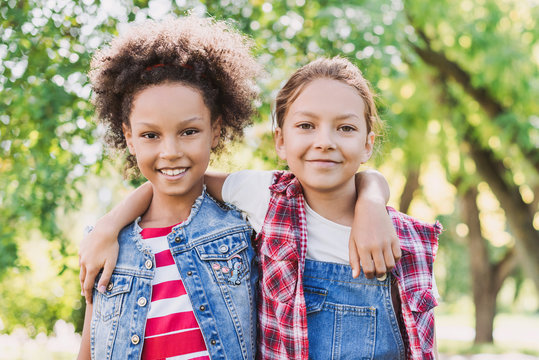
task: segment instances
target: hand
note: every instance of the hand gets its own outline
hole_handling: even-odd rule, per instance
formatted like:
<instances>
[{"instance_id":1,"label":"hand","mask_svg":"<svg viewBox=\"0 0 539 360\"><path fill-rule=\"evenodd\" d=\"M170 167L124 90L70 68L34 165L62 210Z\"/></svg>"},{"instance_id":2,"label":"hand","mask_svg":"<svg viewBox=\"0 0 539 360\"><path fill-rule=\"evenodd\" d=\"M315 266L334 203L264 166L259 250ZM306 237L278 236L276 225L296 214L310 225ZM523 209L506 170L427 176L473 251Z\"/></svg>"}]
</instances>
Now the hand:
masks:
<instances>
[{"instance_id":1,"label":"hand","mask_svg":"<svg viewBox=\"0 0 539 360\"><path fill-rule=\"evenodd\" d=\"M117 238L117 233L108 230L107 226L101 226L98 224L91 232L84 237L80 245L79 253L80 281L82 291L81 294L85 296L87 303L92 304L92 292L96 277L100 270L104 269L98 284L98 291L105 292L117 260L119 249Z\"/></svg>"},{"instance_id":2,"label":"hand","mask_svg":"<svg viewBox=\"0 0 539 360\"><path fill-rule=\"evenodd\" d=\"M360 199L356 204L354 220L352 227L349 245L350 263L353 270L353 278L359 277L361 267L366 277L371 278L375 275L378 277L382 276L393 269L401 257L400 242L395 231L392 221L386 210L385 205L377 201L371 201L368 199Z\"/></svg>"}]
</instances>

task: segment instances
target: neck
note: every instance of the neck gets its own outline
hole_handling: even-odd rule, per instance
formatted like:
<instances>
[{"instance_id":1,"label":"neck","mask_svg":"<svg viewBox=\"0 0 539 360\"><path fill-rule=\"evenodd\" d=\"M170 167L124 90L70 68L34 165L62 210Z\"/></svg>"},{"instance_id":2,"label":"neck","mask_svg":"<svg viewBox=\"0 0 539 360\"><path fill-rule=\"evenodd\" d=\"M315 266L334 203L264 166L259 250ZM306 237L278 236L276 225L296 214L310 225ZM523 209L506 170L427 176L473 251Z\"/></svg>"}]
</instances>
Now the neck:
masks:
<instances>
[{"instance_id":1,"label":"neck","mask_svg":"<svg viewBox=\"0 0 539 360\"><path fill-rule=\"evenodd\" d=\"M169 195L158 192L155 191L150 205L147 211L142 217L140 224L141 228L148 227L164 227L174 225L187 219L190 214L193 205L195 201L202 193L202 183L200 186L187 194L179 196Z\"/></svg>"},{"instance_id":2,"label":"neck","mask_svg":"<svg viewBox=\"0 0 539 360\"><path fill-rule=\"evenodd\" d=\"M303 186L303 191L305 199L310 208L320 215L329 220L342 225L351 226L353 221L357 195L354 181L353 181L338 189L326 191L318 191L304 187Z\"/></svg>"}]
</instances>

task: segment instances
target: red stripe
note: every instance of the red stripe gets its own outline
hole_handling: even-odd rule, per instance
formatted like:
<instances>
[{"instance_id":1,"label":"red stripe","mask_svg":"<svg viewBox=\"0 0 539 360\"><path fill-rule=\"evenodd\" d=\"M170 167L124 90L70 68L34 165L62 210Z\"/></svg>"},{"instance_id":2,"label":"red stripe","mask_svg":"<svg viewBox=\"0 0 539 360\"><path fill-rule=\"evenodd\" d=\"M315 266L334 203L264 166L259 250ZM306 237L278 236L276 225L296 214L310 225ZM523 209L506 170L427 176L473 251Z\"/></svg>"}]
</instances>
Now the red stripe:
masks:
<instances>
[{"instance_id":1,"label":"red stripe","mask_svg":"<svg viewBox=\"0 0 539 360\"><path fill-rule=\"evenodd\" d=\"M175 264L173 257L169 249L168 249L155 254L156 266L156 267L160 267L167 266Z\"/></svg>"},{"instance_id":2,"label":"red stripe","mask_svg":"<svg viewBox=\"0 0 539 360\"><path fill-rule=\"evenodd\" d=\"M152 302L157 300L177 297L186 294L186 291L182 281L180 280L174 280L172 281L168 281L158 284L152 285L152 296L151 300Z\"/></svg>"},{"instance_id":3,"label":"red stripe","mask_svg":"<svg viewBox=\"0 0 539 360\"><path fill-rule=\"evenodd\" d=\"M146 228L142 229L141 234L142 238L145 239L164 236L168 235L172 230L173 227L177 225L181 224L181 222L179 223L171 226L158 228Z\"/></svg>"},{"instance_id":4,"label":"red stripe","mask_svg":"<svg viewBox=\"0 0 539 360\"><path fill-rule=\"evenodd\" d=\"M197 329L169 335L165 335L153 338L145 339L143 349L142 358L143 360L164 359L162 358L177 356L207 350L200 329Z\"/></svg>"},{"instance_id":5,"label":"red stripe","mask_svg":"<svg viewBox=\"0 0 539 360\"><path fill-rule=\"evenodd\" d=\"M185 312L175 313L168 315L160 317L152 318L148 318L146 323L145 336L153 336L180 330L183 329L190 329L199 327L196 319L192 311L187 311Z\"/></svg>"}]
</instances>

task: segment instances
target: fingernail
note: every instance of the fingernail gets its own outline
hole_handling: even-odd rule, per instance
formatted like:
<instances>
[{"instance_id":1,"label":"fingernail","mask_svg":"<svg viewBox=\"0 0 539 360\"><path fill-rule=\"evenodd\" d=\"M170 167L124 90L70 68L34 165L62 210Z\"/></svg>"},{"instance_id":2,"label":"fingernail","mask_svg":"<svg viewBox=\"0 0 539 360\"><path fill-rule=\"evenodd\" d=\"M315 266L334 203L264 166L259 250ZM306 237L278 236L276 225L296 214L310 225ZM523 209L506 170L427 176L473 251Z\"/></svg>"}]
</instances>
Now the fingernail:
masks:
<instances>
[{"instance_id":1,"label":"fingernail","mask_svg":"<svg viewBox=\"0 0 539 360\"><path fill-rule=\"evenodd\" d=\"M81 289L81 296L84 296L84 293Z\"/></svg>"},{"instance_id":2,"label":"fingernail","mask_svg":"<svg viewBox=\"0 0 539 360\"><path fill-rule=\"evenodd\" d=\"M107 288L103 285L101 285L98 287L98 291L101 293L105 293L106 289Z\"/></svg>"}]
</instances>

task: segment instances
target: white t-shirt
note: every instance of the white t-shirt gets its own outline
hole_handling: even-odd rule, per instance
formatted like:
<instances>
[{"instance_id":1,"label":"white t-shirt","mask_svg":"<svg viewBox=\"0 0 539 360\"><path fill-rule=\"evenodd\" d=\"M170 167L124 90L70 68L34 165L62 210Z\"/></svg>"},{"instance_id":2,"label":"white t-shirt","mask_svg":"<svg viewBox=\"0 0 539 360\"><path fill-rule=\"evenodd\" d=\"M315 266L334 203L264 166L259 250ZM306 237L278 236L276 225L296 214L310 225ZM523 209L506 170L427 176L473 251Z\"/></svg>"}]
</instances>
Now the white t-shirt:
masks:
<instances>
[{"instance_id":1,"label":"white t-shirt","mask_svg":"<svg viewBox=\"0 0 539 360\"><path fill-rule=\"evenodd\" d=\"M224 184L222 191L223 200L234 205L245 213L254 230L258 233L262 228L271 196L269 187L272 183L274 171L262 171L244 170L229 175ZM331 221L318 214L305 203L306 207L307 232L308 236L306 257L313 260L345 264L349 264L348 240L350 235L351 228Z\"/></svg>"},{"instance_id":2,"label":"white t-shirt","mask_svg":"<svg viewBox=\"0 0 539 360\"><path fill-rule=\"evenodd\" d=\"M229 175L225 181L222 190L222 197L225 202L232 204L243 211L254 230L258 233L262 228L271 197L270 187L273 181L274 171L243 170ZM313 260L343 264L349 265L349 240L351 228L331 221L323 217L310 208L305 201L308 240L306 258ZM433 280L433 291L436 297L439 297L435 283Z\"/></svg>"}]
</instances>

